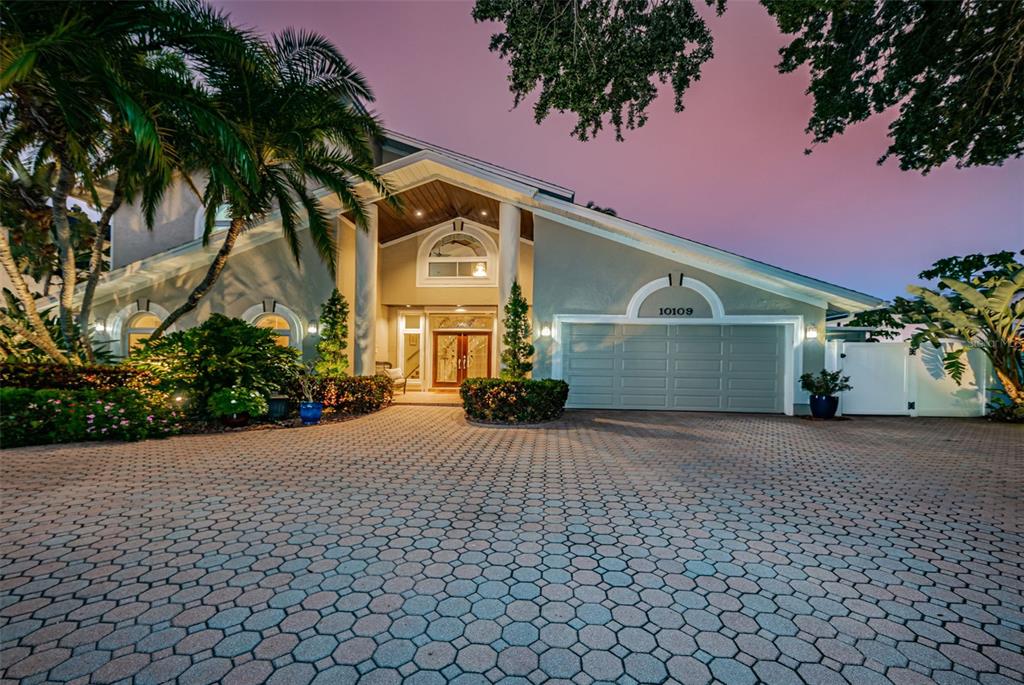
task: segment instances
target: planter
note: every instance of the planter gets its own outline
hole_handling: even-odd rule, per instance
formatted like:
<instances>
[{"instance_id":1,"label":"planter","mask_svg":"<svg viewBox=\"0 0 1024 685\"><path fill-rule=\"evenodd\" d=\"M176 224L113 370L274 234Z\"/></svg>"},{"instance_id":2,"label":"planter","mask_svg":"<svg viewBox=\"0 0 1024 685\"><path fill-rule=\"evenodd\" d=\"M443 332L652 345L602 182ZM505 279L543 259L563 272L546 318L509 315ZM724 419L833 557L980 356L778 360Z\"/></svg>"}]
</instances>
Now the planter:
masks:
<instances>
[{"instance_id":1,"label":"planter","mask_svg":"<svg viewBox=\"0 0 1024 685\"><path fill-rule=\"evenodd\" d=\"M222 424L228 427L243 427L249 423L250 415L247 413L240 413L238 414L226 415L221 417Z\"/></svg>"},{"instance_id":2,"label":"planter","mask_svg":"<svg viewBox=\"0 0 1024 685\"><path fill-rule=\"evenodd\" d=\"M834 417L838 408L839 398L835 396L831 396L811 395L809 401L811 412L815 418L824 419L830 419Z\"/></svg>"},{"instance_id":3,"label":"planter","mask_svg":"<svg viewBox=\"0 0 1024 685\"><path fill-rule=\"evenodd\" d=\"M270 419L275 420L279 420L284 418L287 416L289 405L289 400L287 396L270 396L268 403L269 410L268 414Z\"/></svg>"},{"instance_id":4,"label":"planter","mask_svg":"<svg viewBox=\"0 0 1024 685\"><path fill-rule=\"evenodd\" d=\"M321 418L323 409L323 404L319 402L301 402L299 405L299 415L303 425L314 425L318 424Z\"/></svg>"}]
</instances>

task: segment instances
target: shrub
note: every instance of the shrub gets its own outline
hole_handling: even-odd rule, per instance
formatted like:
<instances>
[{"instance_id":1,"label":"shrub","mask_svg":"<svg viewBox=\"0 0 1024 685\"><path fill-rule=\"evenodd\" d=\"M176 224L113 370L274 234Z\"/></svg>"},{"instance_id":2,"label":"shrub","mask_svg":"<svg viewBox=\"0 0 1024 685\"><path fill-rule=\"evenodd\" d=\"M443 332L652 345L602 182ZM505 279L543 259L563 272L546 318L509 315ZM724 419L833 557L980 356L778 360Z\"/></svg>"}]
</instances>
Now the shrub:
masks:
<instances>
[{"instance_id":1,"label":"shrub","mask_svg":"<svg viewBox=\"0 0 1024 685\"><path fill-rule=\"evenodd\" d=\"M334 376L347 374L349 363L347 349L349 305L343 295L336 288L330 297L322 306L319 320L320 324L320 338L316 347L319 358L316 364L316 370L321 374Z\"/></svg>"},{"instance_id":2,"label":"shrub","mask_svg":"<svg viewBox=\"0 0 1024 685\"><path fill-rule=\"evenodd\" d=\"M4 363L0 368L0 387L40 389L79 389L90 388L100 390L111 390L121 388L129 388L143 390L154 388L158 385L159 379L149 371L124 365L114 366L74 366L51 363Z\"/></svg>"},{"instance_id":3,"label":"shrub","mask_svg":"<svg viewBox=\"0 0 1024 685\"><path fill-rule=\"evenodd\" d=\"M0 388L0 441L3 447L99 440L124 440L131 441L170 435L180 431L180 414L152 396L136 389L124 388L101 390L90 388L67 390L19 388Z\"/></svg>"},{"instance_id":4,"label":"shrub","mask_svg":"<svg viewBox=\"0 0 1024 685\"><path fill-rule=\"evenodd\" d=\"M394 392L392 380L383 374L373 376L315 376L314 401L322 402L325 407L340 413L357 415L374 412L387 406L392 402ZM296 401L308 401L298 382L294 382L291 391L291 398Z\"/></svg>"},{"instance_id":5,"label":"shrub","mask_svg":"<svg viewBox=\"0 0 1024 685\"><path fill-rule=\"evenodd\" d=\"M841 371L829 372L823 369L819 374L803 373L800 378L802 389L814 396L832 397L843 391L851 390L853 386L849 385L850 376L841 376Z\"/></svg>"},{"instance_id":6,"label":"shrub","mask_svg":"<svg viewBox=\"0 0 1024 685\"><path fill-rule=\"evenodd\" d=\"M223 388L213 393L210 397L207 404L207 410L210 415L216 418L245 414L255 418L267 414L269 407L266 398L257 391L245 388Z\"/></svg>"},{"instance_id":7,"label":"shrub","mask_svg":"<svg viewBox=\"0 0 1024 685\"><path fill-rule=\"evenodd\" d=\"M273 331L219 314L214 314L200 326L171 334L147 343L132 355L131 361L134 365L152 372L159 377L161 389L186 395L192 413L204 412L211 395L222 388L247 388L268 396L287 386L293 375L299 353L295 349L277 345Z\"/></svg>"},{"instance_id":8,"label":"shrub","mask_svg":"<svg viewBox=\"0 0 1024 685\"><path fill-rule=\"evenodd\" d=\"M557 419L563 412L569 389L568 384L563 381L550 379L536 380L510 380L487 378L470 378L461 383L460 393L466 414L472 420L499 423L535 423Z\"/></svg>"}]
</instances>

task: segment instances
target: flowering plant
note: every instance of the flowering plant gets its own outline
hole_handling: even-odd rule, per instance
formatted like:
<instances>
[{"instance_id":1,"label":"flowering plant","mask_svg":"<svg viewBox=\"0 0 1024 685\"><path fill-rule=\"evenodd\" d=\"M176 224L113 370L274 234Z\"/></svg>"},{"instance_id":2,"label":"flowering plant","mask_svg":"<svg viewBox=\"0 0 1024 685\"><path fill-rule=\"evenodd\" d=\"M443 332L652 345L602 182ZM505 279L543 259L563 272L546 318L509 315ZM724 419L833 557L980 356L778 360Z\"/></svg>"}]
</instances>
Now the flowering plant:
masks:
<instances>
[{"instance_id":1,"label":"flowering plant","mask_svg":"<svg viewBox=\"0 0 1024 685\"><path fill-rule=\"evenodd\" d=\"M237 387L224 388L213 393L208 400L207 409L211 415L218 418L246 414L253 417L262 416L268 412L268 404L264 395L257 391L252 389Z\"/></svg>"}]
</instances>

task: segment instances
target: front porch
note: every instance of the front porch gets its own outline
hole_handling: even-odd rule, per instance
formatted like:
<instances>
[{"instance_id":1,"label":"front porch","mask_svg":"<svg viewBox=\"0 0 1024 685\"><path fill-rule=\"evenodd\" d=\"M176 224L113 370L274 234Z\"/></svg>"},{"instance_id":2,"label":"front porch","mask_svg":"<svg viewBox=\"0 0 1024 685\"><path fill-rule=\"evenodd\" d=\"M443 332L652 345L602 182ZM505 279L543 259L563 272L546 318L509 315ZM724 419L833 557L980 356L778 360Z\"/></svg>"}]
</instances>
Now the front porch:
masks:
<instances>
[{"instance_id":1,"label":"front porch","mask_svg":"<svg viewBox=\"0 0 1024 685\"><path fill-rule=\"evenodd\" d=\"M470 188L435 179L412 184L398 193L401 210L380 199L367 207L366 230L360 229L344 214L340 246L339 289L353 294L352 370L360 376L384 367L399 369L407 384L407 393L395 399L400 403L433 404L459 404L457 389L465 378L497 376L500 368L501 315L514 281L519 281L529 302L532 298L533 272L533 215L481 188Z\"/></svg>"},{"instance_id":2,"label":"front porch","mask_svg":"<svg viewBox=\"0 0 1024 685\"><path fill-rule=\"evenodd\" d=\"M410 389L408 392L396 391L394 398L394 404L399 405L442 406L461 406L461 400L458 392L450 390L442 391L430 391L414 390Z\"/></svg>"}]
</instances>

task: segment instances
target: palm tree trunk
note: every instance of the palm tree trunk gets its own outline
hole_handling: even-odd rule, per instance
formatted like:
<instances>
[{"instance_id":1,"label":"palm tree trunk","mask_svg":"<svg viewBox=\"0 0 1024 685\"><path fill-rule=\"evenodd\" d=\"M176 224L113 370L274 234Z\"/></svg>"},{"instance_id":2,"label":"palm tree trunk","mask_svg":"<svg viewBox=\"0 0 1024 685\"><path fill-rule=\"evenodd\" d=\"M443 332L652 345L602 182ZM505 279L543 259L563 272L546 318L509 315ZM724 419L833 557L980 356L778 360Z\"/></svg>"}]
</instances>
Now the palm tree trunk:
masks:
<instances>
[{"instance_id":1,"label":"palm tree trunk","mask_svg":"<svg viewBox=\"0 0 1024 685\"><path fill-rule=\"evenodd\" d=\"M60 172L51 197L52 203L53 223L57 240L59 260L62 281L59 300L60 306L60 325L64 339L69 347L73 344L73 302L77 276L76 272L75 257L67 208L67 200L74 181L74 172L64 156L60 157Z\"/></svg>"},{"instance_id":2,"label":"palm tree trunk","mask_svg":"<svg viewBox=\"0 0 1024 685\"><path fill-rule=\"evenodd\" d=\"M183 315L195 309L199 302L209 291L215 283L223 269L238 237L241 233L245 223L243 219L234 218L227 230L223 243L208 270L203 280L196 286L182 305L168 315L156 330L150 335L149 340L156 340Z\"/></svg>"},{"instance_id":3,"label":"palm tree trunk","mask_svg":"<svg viewBox=\"0 0 1024 685\"><path fill-rule=\"evenodd\" d=\"M122 204L124 198L122 183L120 178L114 188L112 198L95 227L89 270L78 318L80 333L81 344L89 362L95 364L95 356L89 332L92 302L101 273L102 267L103 252L106 242L105 237L113 216Z\"/></svg>"},{"instance_id":4,"label":"palm tree trunk","mask_svg":"<svg viewBox=\"0 0 1024 685\"><path fill-rule=\"evenodd\" d=\"M9 240L9 229L3 226L0 230L0 263L11 281L14 295L23 307L30 328L26 329L7 315L2 315L6 325L52 358L56 363L67 364L71 363L55 343L37 309L34 297L28 288L13 256Z\"/></svg>"},{"instance_id":5,"label":"palm tree trunk","mask_svg":"<svg viewBox=\"0 0 1024 685\"><path fill-rule=\"evenodd\" d=\"M996 368L995 371L997 377L1000 381L1006 394L1015 406L1024 406L1024 390L1008 372L1000 368Z\"/></svg>"}]
</instances>

